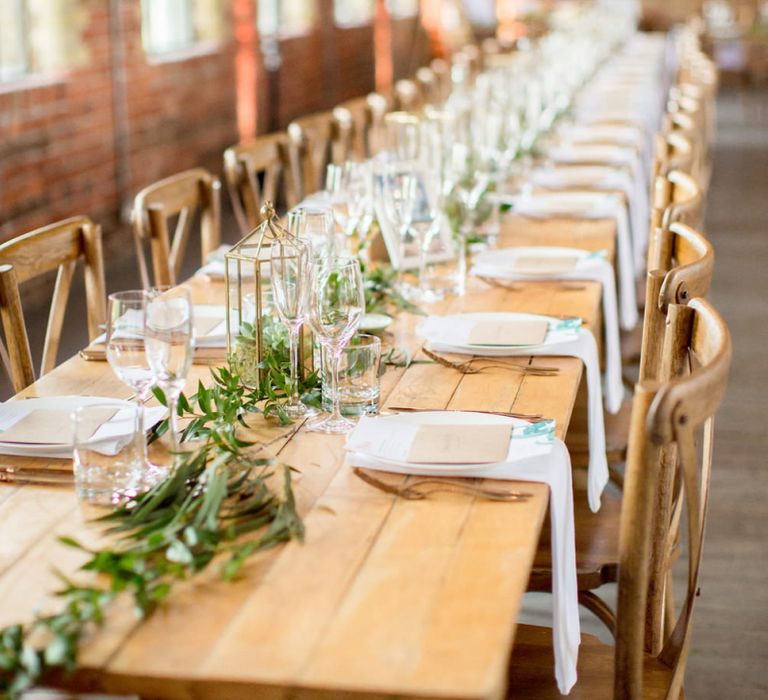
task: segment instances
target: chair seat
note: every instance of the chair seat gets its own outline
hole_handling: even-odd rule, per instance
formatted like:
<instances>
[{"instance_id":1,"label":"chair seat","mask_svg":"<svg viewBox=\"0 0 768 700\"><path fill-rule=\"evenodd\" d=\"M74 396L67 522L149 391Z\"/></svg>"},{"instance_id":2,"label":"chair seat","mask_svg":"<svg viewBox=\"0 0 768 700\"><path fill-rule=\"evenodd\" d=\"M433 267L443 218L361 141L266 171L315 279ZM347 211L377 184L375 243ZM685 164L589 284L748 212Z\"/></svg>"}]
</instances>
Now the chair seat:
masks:
<instances>
[{"instance_id":1,"label":"chair seat","mask_svg":"<svg viewBox=\"0 0 768 700\"><path fill-rule=\"evenodd\" d=\"M576 544L577 583L580 591L594 590L605 583L616 581L619 556L619 527L621 507L621 494L614 485L609 484L603 493L601 509L596 513L592 513L588 506L587 493L587 474L585 470L575 469L573 473L574 511ZM543 528L528 586L528 590L551 591L551 569L552 565L550 531L549 523L547 521Z\"/></svg>"},{"instance_id":2,"label":"chair seat","mask_svg":"<svg viewBox=\"0 0 768 700\"><path fill-rule=\"evenodd\" d=\"M563 696L558 691L554 677L554 667L552 633L551 628L525 625L518 625L508 675L509 684L506 697L511 700L534 698L538 700L562 700ZM592 635L582 635L577 668L578 680L568 696L569 700L610 700L613 696L613 681L614 647L603 643ZM643 700L664 698L672 676L672 670L655 658L646 655L644 662L643 687Z\"/></svg>"}]
</instances>

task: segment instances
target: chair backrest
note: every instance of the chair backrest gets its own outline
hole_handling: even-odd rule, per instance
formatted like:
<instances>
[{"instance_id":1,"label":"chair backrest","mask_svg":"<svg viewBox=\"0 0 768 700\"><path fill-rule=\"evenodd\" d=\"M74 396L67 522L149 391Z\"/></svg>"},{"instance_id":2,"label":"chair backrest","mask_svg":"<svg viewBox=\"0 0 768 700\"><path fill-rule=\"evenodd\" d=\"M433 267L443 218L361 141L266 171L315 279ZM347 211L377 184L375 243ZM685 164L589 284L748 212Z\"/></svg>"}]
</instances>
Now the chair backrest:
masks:
<instances>
[{"instance_id":1,"label":"chair backrest","mask_svg":"<svg viewBox=\"0 0 768 700\"><path fill-rule=\"evenodd\" d=\"M448 62L440 58L434 58L431 62L429 67L435 77L436 89L439 101L442 103L449 97L451 89L451 68Z\"/></svg>"},{"instance_id":2,"label":"chair backrest","mask_svg":"<svg viewBox=\"0 0 768 700\"><path fill-rule=\"evenodd\" d=\"M394 105L395 111L401 111L414 113L419 111L423 106L423 99L418 85L415 81L406 79L396 81L393 88Z\"/></svg>"},{"instance_id":3,"label":"chair backrest","mask_svg":"<svg viewBox=\"0 0 768 700\"><path fill-rule=\"evenodd\" d=\"M679 94L670 98L662 127L664 131L681 131L692 144L692 162L690 170L703 187L707 186L710 173L710 155L708 149L706 116L700 102L686 95Z\"/></svg>"},{"instance_id":4,"label":"chair backrest","mask_svg":"<svg viewBox=\"0 0 768 700\"><path fill-rule=\"evenodd\" d=\"M692 165L692 146L690 142L682 133L674 131L663 133L656 133L654 140L654 156L651 171L651 189L653 189L657 177L666 175L672 170L678 170L690 174Z\"/></svg>"},{"instance_id":5,"label":"chair backrest","mask_svg":"<svg viewBox=\"0 0 768 700\"><path fill-rule=\"evenodd\" d=\"M657 177L651 194L652 200L651 223L652 231L659 226L667 227L678 220L696 227L700 226L703 215L703 195L697 181L690 175L678 170L670 170L666 175Z\"/></svg>"},{"instance_id":6,"label":"chair backrest","mask_svg":"<svg viewBox=\"0 0 768 700\"><path fill-rule=\"evenodd\" d=\"M67 302L76 265L82 260L84 267L88 331L90 341L99 336L106 319L106 302L101 233L100 227L84 216L77 216L35 230L0 245L0 310L7 346L7 355L0 349L15 390L19 391L35 381L35 374L17 285L56 269L57 273L46 332L40 374L44 375L55 366Z\"/></svg>"},{"instance_id":7,"label":"chair backrest","mask_svg":"<svg viewBox=\"0 0 768 700\"><path fill-rule=\"evenodd\" d=\"M384 118L389 109L389 105L386 97L378 93L371 93L366 96L353 99L342 103L333 110L334 117L339 123L339 128L348 118L341 110L345 110L351 117L351 123L352 133L350 138L352 153L356 158L361 159L369 158L377 154L384 146Z\"/></svg>"},{"instance_id":8,"label":"chair backrest","mask_svg":"<svg viewBox=\"0 0 768 700\"><path fill-rule=\"evenodd\" d=\"M621 519L614 683L614 699L639 700L643 697L643 669L646 652L670 669L670 681L666 691L666 698L679 698L689 648L692 612L697 591L712 460L713 418L726 389L731 353L729 333L721 318L707 302L697 298L685 306L672 305L665 340L665 349L671 358L691 360L691 367L678 376L658 382L638 382L634 397ZM670 569L675 559L673 553L683 511L687 513L688 583L679 614L664 600L671 597ZM675 454L669 474L663 474L664 454ZM701 457L697 451L695 439L699 432L703 433ZM670 484L664 509L658 493ZM663 596L649 596L651 589L663 591Z\"/></svg>"},{"instance_id":9,"label":"chair backrest","mask_svg":"<svg viewBox=\"0 0 768 700\"><path fill-rule=\"evenodd\" d=\"M421 67L416 72L414 77L415 81L418 85L422 98L423 105L428 105L439 106L442 102L439 91L439 88L436 76L430 68L426 67Z\"/></svg>"},{"instance_id":10,"label":"chair backrest","mask_svg":"<svg viewBox=\"0 0 768 700\"><path fill-rule=\"evenodd\" d=\"M299 202L310 194L323 188L326 168L329 163L343 163L351 153L352 123L341 124L335 120L332 110L304 116L293 121L287 127L292 176Z\"/></svg>"},{"instance_id":11,"label":"chair backrest","mask_svg":"<svg viewBox=\"0 0 768 700\"><path fill-rule=\"evenodd\" d=\"M283 200L289 209L298 203L295 194L290 172L287 136L281 132L258 137L252 141L230 147L224 153L224 173L231 200L241 233L245 235L258 225L261 220L260 210L265 201L278 202Z\"/></svg>"},{"instance_id":12,"label":"chair backrest","mask_svg":"<svg viewBox=\"0 0 768 700\"><path fill-rule=\"evenodd\" d=\"M710 288L714 265L714 251L710 243L699 233L692 228L680 222L674 222L668 227L662 227L657 230L653 253L648 262L648 272L646 280L646 302L644 312L640 368L640 381L658 379L661 368L664 336L668 312L671 305L684 305L694 298L706 296Z\"/></svg>"},{"instance_id":13,"label":"chair backrest","mask_svg":"<svg viewBox=\"0 0 768 700\"><path fill-rule=\"evenodd\" d=\"M155 285L160 286L177 284L183 259L191 233L193 220L199 214L202 263L220 244L220 181L205 169L196 168L182 172L159 181L141 190L135 197L132 214L134 236L142 283L146 289L151 285L143 242L149 239ZM176 216L177 220L172 239L169 232L169 220Z\"/></svg>"}]
</instances>

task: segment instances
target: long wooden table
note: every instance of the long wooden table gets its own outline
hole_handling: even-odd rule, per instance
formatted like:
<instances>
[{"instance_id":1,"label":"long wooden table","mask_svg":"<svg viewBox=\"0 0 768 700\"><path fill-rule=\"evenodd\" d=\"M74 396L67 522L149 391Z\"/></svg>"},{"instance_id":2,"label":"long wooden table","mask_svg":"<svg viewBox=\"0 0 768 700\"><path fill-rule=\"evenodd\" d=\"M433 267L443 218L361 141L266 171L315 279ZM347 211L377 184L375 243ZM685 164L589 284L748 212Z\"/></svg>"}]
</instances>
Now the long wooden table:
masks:
<instances>
[{"instance_id":1,"label":"long wooden table","mask_svg":"<svg viewBox=\"0 0 768 700\"><path fill-rule=\"evenodd\" d=\"M342 438L301 431L275 445L278 458L300 470L295 480L297 506L306 523L306 540L255 556L236 583L220 582L215 568L177 586L167 603L148 621L137 622L126 600L116 604L105 626L82 646L79 669L73 676L53 679L56 685L157 698L337 698L341 697L496 698L502 695L519 610L548 503L547 486L535 482L524 486L534 497L523 503L499 503L447 492L423 501L404 501L369 487L343 465ZM57 544L56 537L67 533L87 544L97 544L99 531L88 525L74 495L69 489L3 485L0 494L0 626L27 619L37 607L56 609L50 593L58 585L50 569L73 572L82 560L80 553ZM389 369L382 378L382 405L462 409L509 410L555 417L558 437L566 437L582 374L581 361L568 357L505 358L507 364L558 366L558 376L544 378L498 368L467 376L437 364L415 364L406 369ZM435 304L431 312L502 310L582 316L589 327L600 328L600 285L587 281L577 289L554 282L525 283L512 290L490 288L475 279L465 297ZM509 218L502 243L572 245L614 252L615 231L612 221L531 221ZM105 362L87 362L75 356L22 393L24 397L74 393L126 397L129 391L116 379ZM395 344L419 351L413 329L419 318L403 315L394 325ZM223 285L192 280L196 301L222 301ZM207 375L207 368L195 364L189 378L190 388ZM259 432L272 438L289 429L263 424ZM22 465L28 461L4 456L3 462Z\"/></svg>"}]
</instances>

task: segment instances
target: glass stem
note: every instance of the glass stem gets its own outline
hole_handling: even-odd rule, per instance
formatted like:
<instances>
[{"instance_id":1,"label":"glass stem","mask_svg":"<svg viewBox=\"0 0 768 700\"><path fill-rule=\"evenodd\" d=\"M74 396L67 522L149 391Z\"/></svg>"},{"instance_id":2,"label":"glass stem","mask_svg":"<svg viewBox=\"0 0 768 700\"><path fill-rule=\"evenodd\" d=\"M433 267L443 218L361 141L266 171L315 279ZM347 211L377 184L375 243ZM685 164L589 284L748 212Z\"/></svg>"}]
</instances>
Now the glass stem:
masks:
<instances>
[{"instance_id":1,"label":"glass stem","mask_svg":"<svg viewBox=\"0 0 768 700\"><path fill-rule=\"evenodd\" d=\"M289 330L290 369L290 395L289 404L294 406L300 403L298 387L298 353L299 335L300 327L291 326Z\"/></svg>"},{"instance_id":2,"label":"glass stem","mask_svg":"<svg viewBox=\"0 0 768 700\"><path fill-rule=\"evenodd\" d=\"M406 252L407 250L406 239L409 227L406 225L400 230L399 243L399 263L396 281L398 290L402 291L404 288L404 273Z\"/></svg>"},{"instance_id":3,"label":"glass stem","mask_svg":"<svg viewBox=\"0 0 768 700\"><path fill-rule=\"evenodd\" d=\"M457 276L457 295L464 295L466 286L467 268L467 245L471 232L471 224L466 224L460 228L458 245Z\"/></svg>"},{"instance_id":4,"label":"glass stem","mask_svg":"<svg viewBox=\"0 0 768 700\"><path fill-rule=\"evenodd\" d=\"M178 417L177 413L178 403L178 393L175 391L167 392L166 393L168 403L169 415L169 428L171 443L171 450L174 452L178 452L180 448L180 443L178 429Z\"/></svg>"},{"instance_id":5,"label":"glass stem","mask_svg":"<svg viewBox=\"0 0 768 700\"><path fill-rule=\"evenodd\" d=\"M425 290L427 275L427 237L428 233L424 230L423 226L417 227L418 236L419 258L419 288L423 291Z\"/></svg>"},{"instance_id":6,"label":"glass stem","mask_svg":"<svg viewBox=\"0 0 768 700\"><path fill-rule=\"evenodd\" d=\"M332 407L332 414L330 420L333 421L342 419L340 408L339 380L338 379L340 360L342 349L333 348L331 351L331 385Z\"/></svg>"},{"instance_id":7,"label":"glass stem","mask_svg":"<svg viewBox=\"0 0 768 700\"><path fill-rule=\"evenodd\" d=\"M148 449L144 426L144 420L145 410L143 392L137 392L135 397L138 419L138 429L140 432L140 437L142 462L146 465L148 458Z\"/></svg>"}]
</instances>

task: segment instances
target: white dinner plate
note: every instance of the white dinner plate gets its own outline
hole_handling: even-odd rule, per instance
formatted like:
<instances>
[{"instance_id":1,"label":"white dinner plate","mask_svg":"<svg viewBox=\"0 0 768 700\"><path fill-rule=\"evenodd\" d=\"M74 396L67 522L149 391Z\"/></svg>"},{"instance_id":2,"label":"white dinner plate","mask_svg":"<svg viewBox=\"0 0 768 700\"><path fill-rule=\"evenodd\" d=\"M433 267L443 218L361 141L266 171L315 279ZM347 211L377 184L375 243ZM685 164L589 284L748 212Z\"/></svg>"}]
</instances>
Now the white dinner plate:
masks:
<instances>
[{"instance_id":1,"label":"white dinner plate","mask_svg":"<svg viewBox=\"0 0 768 700\"><path fill-rule=\"evenodd\" d=\"M526 438L516 434L510 443L508 456L506 462L455 464L431 463L415 463L370 456L363 453L356 453L366 458L378 462L384 467L417 469L419 473L432 474L440 474L444 476L460 476L465 472L474 470L489 469L500 466L517 458L515 453L525 451L525 457L548 453L552 446L542 444L540 434ZM508 416L499 416L488 413L478 413L471 411L421 411L413 413L399 413L391 415L379 416L373 420L395 421L399 423L408 423L412 425L512 425L513 429L530 425L528 421Z\"/></svg>"},{"instance_id":2,"label":"white dinner plate","mask_svg":"<svg viewBox=\"0 0 768 700\"><path fill-rule=\"evenodd\" d=\"M3 405L9 407L15 404L19 404L19 408L36 410L40 409L57 410L67 410L73 413L78 407L104 403L114 405L117 409L132 405L131 402L110 397L69 395L67 396L43 397L15 400L7 402ZM67 435L61 436L61 441L56 443L39 444L25 444L4 442L0 432L0 453L19 456L56 457L71 457L71 452L73 448L73 431Z\"/></svg>"}]
</instances>

